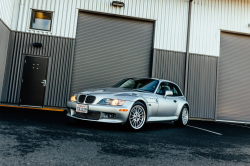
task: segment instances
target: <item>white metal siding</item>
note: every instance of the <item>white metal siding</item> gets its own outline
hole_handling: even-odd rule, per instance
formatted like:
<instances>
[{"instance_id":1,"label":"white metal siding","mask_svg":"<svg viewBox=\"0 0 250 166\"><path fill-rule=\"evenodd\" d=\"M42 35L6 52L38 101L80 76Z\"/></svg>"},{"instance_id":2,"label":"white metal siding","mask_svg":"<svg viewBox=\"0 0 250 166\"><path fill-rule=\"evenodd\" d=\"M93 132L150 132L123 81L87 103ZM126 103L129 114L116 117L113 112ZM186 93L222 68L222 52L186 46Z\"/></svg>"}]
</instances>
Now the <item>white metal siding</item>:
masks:
<instances>
[{"instance_id":1,"label":"white metal siding","mask_svg":"<svg viewBox=\"0 0 250 166\"><path fill-rule=\"evenodd\" d=\"M88 10L115 14L125 16L136 17L140 18L158 20L156 21L155 38L155 48L165 49L168 50L185 51L186 47L187 16L188 10L188 0L120 0L125 3L125 7L121 8L114 7L109 4L113 1L111 0L21 0L20 11L18 20L17 31L37 33L74 38L75 38L77 25L78 9ZM35 30L29 30L30 21L31 13L31 9L36 9L54 11L54 16L52 23L52 32L43 32Z\"/></svg>"},{"instance_id":2,"label":"white metal siding","mask_svg":"<svg viewBox=\"0 0 250 166\"><path fill-rule=\"evenodd\" d=\"M199 54L219 56L220 44L220 30L224 30L250 34L250 28L247 26L250 22L250 0L193 0L192 14L190 46L190 52Z\"/></svg>"},{"instance_id":3,"label":"white metal siding","mask_svg":"<svg viewBox=\"0 0 250 166\"><path fill-rule=\"evenodd\" d=\"M125 3L125 7L121 8L118 8L110 6L111 0L21 0L18 18L12 18L18 20L17 26L13 26L13 30L25 32L39 33L66 37L75 38L77 25L78 9L88 10L127 16L156 20L155 26L155 39L154 47L160 49L186 52L186 47L188 5L188 0L120 0ZM219 56L220 42L220 29L224 30L250 34L250 29L248 25L250 22L250 0L194 0L192 10L191 34L190 49L190 53ZM32 8L36 9L54 11L54 15L51 32L45 32L29 30L29 26ZM0 0L9 4L15 0ZM9 6L8 10L12 10Z\"/></svg>"},{"instance_id":4,"label":"white metal siding","mask_svg":"<svg viewBox=\"0 0 250 166\"><path fill-rule=\"evenodd\" d=\"M11 28L12 21L12 17L14 9L15 0L0 0L0 17L9 28Z\"/></svg>"}]
</instances>

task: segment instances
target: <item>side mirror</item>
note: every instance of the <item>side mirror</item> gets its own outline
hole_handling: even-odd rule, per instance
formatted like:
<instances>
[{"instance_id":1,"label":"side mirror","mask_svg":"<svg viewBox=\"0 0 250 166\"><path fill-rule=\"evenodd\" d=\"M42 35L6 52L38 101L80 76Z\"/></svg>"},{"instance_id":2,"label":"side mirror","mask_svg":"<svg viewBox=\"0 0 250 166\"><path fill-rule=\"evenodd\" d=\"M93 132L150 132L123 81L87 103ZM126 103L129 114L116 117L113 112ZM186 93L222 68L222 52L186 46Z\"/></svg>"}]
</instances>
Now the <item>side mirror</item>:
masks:
<instances>
[{"instance_id":1,"label":"side mirror","mask_svg":"<svg viewBox=\"0 0 250 166\"><path fill-rule=\"evenodd\" d=\"M173 96L173 92L168 90L168 91L165 92L165 94L164 98L166 98L168 96Z\"/></svg>"}]
</instances>

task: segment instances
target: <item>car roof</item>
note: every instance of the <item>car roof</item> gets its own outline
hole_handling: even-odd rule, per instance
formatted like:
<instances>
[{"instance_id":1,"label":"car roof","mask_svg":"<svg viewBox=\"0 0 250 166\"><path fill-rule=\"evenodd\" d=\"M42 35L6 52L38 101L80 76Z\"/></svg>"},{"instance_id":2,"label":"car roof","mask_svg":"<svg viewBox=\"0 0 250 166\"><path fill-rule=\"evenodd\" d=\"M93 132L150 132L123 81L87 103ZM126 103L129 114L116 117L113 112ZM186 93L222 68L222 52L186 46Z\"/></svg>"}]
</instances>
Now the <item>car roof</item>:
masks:
<instances>
[{"instance_id":1,"label":"car roof","mask_svg":"<svg viewBox=\"0 0 250 166\"><path fill-rule=\"evenodd\" d=\"M134 77L132 78L141 79L153 79L157 80L161 82L163 81L170 82L175 84L177 84L173 82L168 80L156 78L144 77Z\"/></svg>"}]
</instances>

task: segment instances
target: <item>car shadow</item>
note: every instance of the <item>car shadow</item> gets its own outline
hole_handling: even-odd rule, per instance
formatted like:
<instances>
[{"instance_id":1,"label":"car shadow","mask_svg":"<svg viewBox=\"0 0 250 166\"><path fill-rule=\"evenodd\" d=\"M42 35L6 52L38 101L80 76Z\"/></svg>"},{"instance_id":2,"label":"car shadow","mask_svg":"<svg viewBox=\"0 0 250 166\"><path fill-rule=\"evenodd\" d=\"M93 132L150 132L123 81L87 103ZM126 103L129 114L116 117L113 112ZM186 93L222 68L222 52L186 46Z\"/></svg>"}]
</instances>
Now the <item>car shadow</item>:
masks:
<instances>
[{"instance_id":1,"label":"car shadow","mask_svg":"<svg viewBox=\"0 0 250 166\"><path fill-rule=\"evenodd\" d=\"M18 108L9 108L1 107L0 110L0 121L12 124L17 124L20 126L32 125L37 126L49 126L50 129L54 128L55 129L60 128L63 126L69 129L69 130L73 128L80 129L100 130L104 131L113 132L134 132L130 130L129 130L124 126L126 125L95 122L91 122L85 121L77 122L73 119L69 117L67 117L65 112L55 112L39 110L24 109ZM175 126L173 122L158 122L156 123L147 123L144 127L140 132L159 131L159 130L174 129L179 127Z\"/></svg>"},{"instance_id":2,"label":"car shadow","mask_svg":"<svg viewBox=\"0 0 250 166\"><path fill-rule=\"evenodd\" d=\"M77 122L73 120L74 121L68 121L67 124L68 126L78 128L96 130L108 131L121 132L135 132L137 131L127 129L126 125L118 124L103 123L97 122L91 122L87 121ZM181 128L177 126L172 122L156 122L154 123L147 123L139 132L157 131L161 130L172 129Z\"/></svg>"}]
</instances>

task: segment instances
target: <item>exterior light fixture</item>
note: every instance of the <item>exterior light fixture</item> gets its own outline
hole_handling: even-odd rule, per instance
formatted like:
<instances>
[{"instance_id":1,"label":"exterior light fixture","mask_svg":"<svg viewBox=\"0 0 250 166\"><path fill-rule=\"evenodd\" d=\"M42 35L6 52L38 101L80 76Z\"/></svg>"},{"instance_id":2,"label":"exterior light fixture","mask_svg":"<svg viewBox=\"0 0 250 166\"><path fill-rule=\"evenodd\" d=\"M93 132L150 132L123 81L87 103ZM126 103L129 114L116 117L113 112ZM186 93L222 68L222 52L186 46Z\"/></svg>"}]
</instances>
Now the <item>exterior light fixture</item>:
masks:
<instances>
[{"instance_id":1,"label":"exterior light fixture","mask_svg":"<svg viewBox=\"0 0 250 166\"><path fill-rule=\"evenodd\" d=\"M112 4L112 6L120 7L124 7L125 3L124 5L124 2L117 1L113 1Z\"/></svg>"},{"instance_id":2,"label":"exterior light fixture","mask_svg":"<svg viewBox=\"0 0 250 166\"><path fill-rule=\"evenodd\" d=\"M42 43L33 43L33 46L36 47L42 47Z\"/></svg>"}]
</instances>

